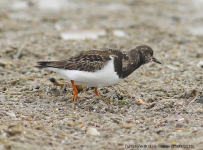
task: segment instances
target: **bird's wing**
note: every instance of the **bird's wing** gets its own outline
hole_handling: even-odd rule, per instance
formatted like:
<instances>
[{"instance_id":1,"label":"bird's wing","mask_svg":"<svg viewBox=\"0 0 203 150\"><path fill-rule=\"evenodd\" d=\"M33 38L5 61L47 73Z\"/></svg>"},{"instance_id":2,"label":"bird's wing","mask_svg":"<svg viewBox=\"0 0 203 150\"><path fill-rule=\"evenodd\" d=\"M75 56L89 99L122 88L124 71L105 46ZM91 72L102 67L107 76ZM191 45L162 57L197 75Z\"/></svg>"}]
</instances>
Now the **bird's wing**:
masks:
<instances>
[{"instance_id":1,"label":"bird's wing","mask_svg":"<svg viewBox=\"0 0 203 150\"><path fill-rule=\"evenodd\" d=\"M105 66L107 62L113 58L114 60L115 71L118 73L118 72L122 72L122 52L118 51L119 50L107 49L103 49L99 50L93 50L85 52L83 52L70 58L59 61L44 61L38 62L37 68L49 68L47 67L59 68L69 70L77 70L81 71L94 72L98 70L100 70Z\"/></svg>"},{"instance_id":2,"label":"bird's wing","mask_svg":"<svg viewBox=\"0 0 203 150\"><path fill-rule=\"evenodd\" d=\"M108 50L99 51L95 50L91 50L91 51L84 52L70 58L66 60L63 60L66 62L64 66L64 69L71 70L77 70L90 72L94 72L98 70L100 70L106 65L107 61L111 60L111 56L112 57L116 58L116 55L115 55Z\"/></svg>"}]
</instances>

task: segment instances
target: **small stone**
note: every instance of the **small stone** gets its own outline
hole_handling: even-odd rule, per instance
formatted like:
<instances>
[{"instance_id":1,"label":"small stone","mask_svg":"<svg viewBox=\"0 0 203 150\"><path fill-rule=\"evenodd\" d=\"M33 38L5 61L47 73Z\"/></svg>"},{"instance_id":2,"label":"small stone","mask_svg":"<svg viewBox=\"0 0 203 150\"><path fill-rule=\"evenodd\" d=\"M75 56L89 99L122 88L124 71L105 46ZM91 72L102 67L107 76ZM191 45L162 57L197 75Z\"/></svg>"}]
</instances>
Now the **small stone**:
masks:
<instances>
[{"instance_id":1,"label":"small stone","mask_svg":"<svg viewBox=\"0 0 203 150\"><path fill-rule=\"evenodd\" d=\"M99 133L96 128L91 127L89 128L88 129L86 133L88 135L92 135L96 136L100 135L100 131Z\"/></svg>"}]
</instances>

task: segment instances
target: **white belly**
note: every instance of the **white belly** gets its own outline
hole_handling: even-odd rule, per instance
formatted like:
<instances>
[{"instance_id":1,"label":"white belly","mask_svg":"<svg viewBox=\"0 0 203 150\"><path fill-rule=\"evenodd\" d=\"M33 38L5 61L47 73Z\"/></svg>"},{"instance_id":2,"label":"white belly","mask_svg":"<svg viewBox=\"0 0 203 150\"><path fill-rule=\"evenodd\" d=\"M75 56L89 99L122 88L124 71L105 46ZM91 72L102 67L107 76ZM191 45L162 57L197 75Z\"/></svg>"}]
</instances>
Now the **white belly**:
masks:
<instances>
[{"instance_id":1,"label":"white belly","mask_svg":"<svg viewBox=\"0 0 203 150\"><path fill-rule=\"evenodd\" d=\"M114 70L113 57L102 69L95 72L89 72L74 70L69 70L54 68L46 68L49 70L56 72L60 74L62 78L74 81L76 85L80 85L92 87L98 87L109 86L117 84L120 80L117 74Z\"/></svg>"}]
</instances>

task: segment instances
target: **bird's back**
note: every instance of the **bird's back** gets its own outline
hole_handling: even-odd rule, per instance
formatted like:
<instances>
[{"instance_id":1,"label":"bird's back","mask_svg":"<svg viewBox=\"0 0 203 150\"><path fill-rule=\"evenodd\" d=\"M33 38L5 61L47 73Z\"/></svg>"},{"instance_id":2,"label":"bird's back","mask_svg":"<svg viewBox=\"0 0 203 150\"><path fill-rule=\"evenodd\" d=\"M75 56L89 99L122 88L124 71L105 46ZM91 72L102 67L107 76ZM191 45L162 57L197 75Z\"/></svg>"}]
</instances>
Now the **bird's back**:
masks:
<instances>
[{"instance_id":1,"label":"bird's back","mask_svg":"<svg viewBox=\"0 0 203 150\"><path fill-rule=\"evenodd\" d=\"M122 52L116 49L109 49L105 48L105 49L98 50L94 50L86 51L71 57L70 58L58 61L42 61L38 62L38 65L34 67L41 68L50 68L50 67L54 68L58 68L66 70L77 70L81 71L94 72L98 70L101 70L106 64L109 61L113 58L116 63L122 65ZM120 69L117 66L116 71Z\"/></svg>"}]
</instances>

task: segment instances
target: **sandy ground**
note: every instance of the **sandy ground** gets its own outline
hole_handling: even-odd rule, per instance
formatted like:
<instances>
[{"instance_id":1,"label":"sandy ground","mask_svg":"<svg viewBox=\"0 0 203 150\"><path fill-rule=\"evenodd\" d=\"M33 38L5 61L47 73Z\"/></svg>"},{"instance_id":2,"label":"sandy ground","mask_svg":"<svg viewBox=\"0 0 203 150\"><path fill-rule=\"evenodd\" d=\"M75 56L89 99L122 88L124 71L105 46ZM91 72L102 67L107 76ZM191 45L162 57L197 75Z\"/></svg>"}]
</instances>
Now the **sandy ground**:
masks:
<instances>
[{"instance_id":1,"label":"sandy ground","mask_svg":"<svg viewBox=\"0 0 203 150\"><path fill-rule=\"evenodd\" d=\"M100 1L67 1L61 0L57 2L53 0L48 4L46 0L36 1L24 1L0 0L0 149L22 150L27 149L93 149L131 149L135 148L146 149L168 149L176 145L183 146L177 149L201 149L203 145L203 108L203 93L202 89L203 73L203 48L203 35L202 30L203 18L202 5L189 0L182 1L172 0L155 0L151 1L145 0L120 0L110 3L106 0ZM154 50L155 56L162 64L151 63L143 66L117 85L100 89L99 91L102 96L111 100L114 104L109 104L101 98L94 96L92 88L85 88L80 94L77 102L72 102L72 88L69 82L62 79L55 73L34 68L37 61L48 60L57 60L67 58L81 51L107 47L128 50L142 44L150 45ZM61 91L60 87L55 86L48 80L52 77L61 83L67 83L66 91ZM84 39L79 39L84 36L84 31L92 35ZM88 132L91 127L97 130L92 134ZM139 100L143 100L143 104L139 104Z\"/></svg>"}]
</instances>

